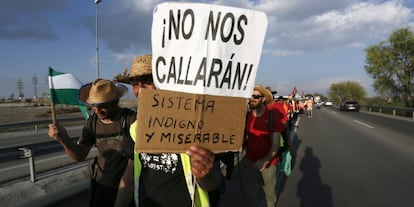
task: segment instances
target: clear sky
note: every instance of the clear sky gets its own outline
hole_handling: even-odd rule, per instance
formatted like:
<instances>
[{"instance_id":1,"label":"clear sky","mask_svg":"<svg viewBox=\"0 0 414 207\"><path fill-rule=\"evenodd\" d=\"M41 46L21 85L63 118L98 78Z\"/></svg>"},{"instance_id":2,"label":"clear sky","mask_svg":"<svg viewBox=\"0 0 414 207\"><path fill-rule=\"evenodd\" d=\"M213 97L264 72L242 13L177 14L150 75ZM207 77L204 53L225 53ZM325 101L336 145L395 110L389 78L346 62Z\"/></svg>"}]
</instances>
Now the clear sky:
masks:
<instances>
[{"instance_id":1,"label":"clear sky","mask_svg":"<svg viewBox=\"0 0 414 207\"><path fill-rule=\"evenodd\" d=\"M413 8L414 4L413 0L280 0L220 0L216 1L200 0L184 2L200 2L232 6L257 10L266 12L269 22L257 75L256 82L278 91L280 95L288 95L296 85L298 92L312 93L317 92L325 94L331 84L343 81L357 81L363 86L369 96L375 95L371 86L373 81L364 71L365 59L364 49L387 39L392 32L402 27L414 28ZM93 0L5 0L0 7L0 98L6 98L13 94L18 97L17 83L20 79L23 83L25 97L34 97L33 77L38 78L37 91L39 97L47 88L47 72L49 66L61 72L72 73L84 83L90 82L96 78L96 5ZM155 5L165 1L153 0L102 0L98 5L98 23L100 77L111 79L125 68L129 68L134 56L151 53L151 35L152 11Z\"/></svg>"}]
</instances>

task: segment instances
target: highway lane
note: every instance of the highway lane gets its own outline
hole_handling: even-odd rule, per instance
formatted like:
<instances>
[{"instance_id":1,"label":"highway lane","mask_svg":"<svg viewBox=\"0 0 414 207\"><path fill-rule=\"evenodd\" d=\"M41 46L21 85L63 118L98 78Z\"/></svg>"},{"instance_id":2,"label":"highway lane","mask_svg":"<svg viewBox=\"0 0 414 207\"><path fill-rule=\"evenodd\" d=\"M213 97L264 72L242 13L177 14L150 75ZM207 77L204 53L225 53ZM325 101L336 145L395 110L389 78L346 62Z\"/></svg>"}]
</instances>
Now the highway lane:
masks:
<instances>
[{"instance_id":1,"label":"highway lane","mask_svg":"<svg viewBox=\"0 0 414 207\"><path fill-rule=\"evenodd\" d=\"M18 151L18 147L24 147L32 144L48 142L52 140L48 137L46 129L37 132L31 131L4 133L0 134L0 143L1 149L8 148L15 148L14 151ZM68 157L64 152L62 147L61 151L43 155L38 155L36 151L31 151L34 157L34 161L35 171L37 175L41 172L62 167L73 164L77 162ZM8 182L7 181L29 176L30 175L29 160L28 158L5 162L0 162L0 183ZM79 136L81 127L78 126L74 127L67 127L68 132L71 137ZM88 158L89 159L93 158L97 153L97 148L92 148Z\"/></svg>"},{"instance_id":2,"label":"highway lane","mask_svg":"<svg viewBox=\"0 0 414 207\"><path fill-rule=\"evenodd\" d=\"M414 122L384 117L363 113L343 112L331 107L324 107L319 110L315 108L313 118L309 119L302 115L300 118L299 127L294 135L297 145L293 173L283 182L278 207L345 207L350 206L379 207L398 206L402 207L414 206L414 199L412 195L414 187L414 139L412 133ZM237 187L237 178L227 183L227 190L223 195L221 206L239 206L240 194ZM80 198L76 199L70 198L57 205L83 206L87 200L86 196Z\"/></svg>"},{"instance_id":3,"label":"highway lane","mask_svg":"<svg viewBox=\"0 0 414 207\"><path fill-rule=\"evenodd\" d=\"M334 108L326 107L319 110L314 110L314 115L311 120L302 115L296 137L298 144L293 172L287 179L281 193L278 206L288 207L292 206L309 207L329 207L362 206L367 207L414 206L413 188L414 184L414 139L412 131L413 122L369 115L371 114L342 112Z\"/></svg>"},{"instance_id":4,"label":"highway lane","mask_svg":"<svg viewBox=\"0 0 414 207\"><path fill-rule=\"evenodd\" d=\"M414 119L399 117L393 117L389 115L383 115L376 113L371 113L367 112L363 113L348 112L344 111L336 111L340 114L347 117L352 116L354 121L356 122L360 121L374 128L392 131L397 132L401 132L401 136L408 135L414 135ZM330 112L335 112L336 110L334 109Z\"/></svg>"},{"instance_id":5,"label":"highway lane","mask_svg":"<svg viewBox=\"0 0 414 207\"><path fill-rule=\"evenodd\" d=\"M327 107L320 110L315 110L313 118L309 119L302 115L296 133L292 133L297 145L295 152L294 168L291 175L279 183L281 187L278 206L283 207L344 207L353 206L376 207L388 207L392 206L407 207L414 206L413 188L414 184L414 156L412 152L414 148L413 138L411 133L413 121L396 120L363 113L353 113L341 112L334 108ZM222 196L220 207L235 206L240 206L239 180L236 171L233 179L227 183L227 189ZM86 206L87 197L84 193L82 196L77 195L62 201L57 205L76 206Z\"/></svg>"}]
</instances>

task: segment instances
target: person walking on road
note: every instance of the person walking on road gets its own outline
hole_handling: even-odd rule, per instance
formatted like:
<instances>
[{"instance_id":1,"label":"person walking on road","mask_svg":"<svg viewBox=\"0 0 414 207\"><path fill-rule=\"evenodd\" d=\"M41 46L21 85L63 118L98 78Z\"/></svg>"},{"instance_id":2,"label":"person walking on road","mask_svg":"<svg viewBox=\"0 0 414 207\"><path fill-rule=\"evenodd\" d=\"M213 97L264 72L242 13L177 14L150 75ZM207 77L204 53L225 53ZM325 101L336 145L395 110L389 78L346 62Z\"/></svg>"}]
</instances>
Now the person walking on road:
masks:
<instances>
[{"instance_id":1,"label":"person walking on road","mask_svg":"<svg viewBox=\"0 0 414 207\"><path fill-rule=\"evenodd\" d=\"M313 100L311 98L307 98L309 99L305 100L305 104L306 112L308 118L312 118L313 104Z\"/></svg>"},{"instance_id":2,"label":"person walking on road","mask_svg":"<svg viewBox=\"0 0 414 207\"><path fill-rule=\"evenodd\" d=\"M135 179L134 193L136 202L139 206L176 207L209 207L208 191L216 190L222 181L219 167L216 163L214 154L209 150L198 146L193 146L184 153L177 154L173 153L147 153L135 151L134 169ZM129 75L126 71L114 77L116 81L132 84L134 95L139 98L139 93L141 88L152 89L156 88L153 82L152 71L152 55L143 55L135 58L131 66ZM133 140L137 139L135 130L137 122L133 122L130 130Z\"/></svg>"},{"instance_id":3,"label":"person walking on road","mask_svg":"<svg viewBox=\"0 0 414 207\"><path fill-rule=\"evenodd\" d=\"M136 119L136 113L126 108L121 108L118 103L120 98L128 92L126 87L108 80L98 79L91 83L87 84L81 87L79 93L79 100L89 105L94 113L89 118L83 126L81 135L77 143L73 143L64 127L58 124L49 124L49 128L48 135L62 145L66 153L73 159L77 161L82 161L86 159L92 146L97 146L98 150L98 154L93 165L92 170L91 192L90 199L90 206L95 207L110 207L117 206L116 202L118 192L125 190L126 177L125 170L127 167L128 163L132 163L134 144L129 133L129 127ZM133 198L129 200L122 200L123 204L119 206L133 206Z\"/></svg>"},{"instance_id":4,"label":"person walking on road","mask_svg":"<svg viewBox=\"0 0 414 207\"><path fill-rule=\"evenodd\" d=\"M270 92L261 85L255 85L249 104L251 111L247 114L246 129L247 139L245 155L239 164L238 168L240 171L241 198L243 207L255 207L260 206L262 197L264 196L268 207L273 207L276 203L276 178L277 154L279 147L280 134L285 129L281 122L282 114L275 114L276 110L272 110L265 106L273 102L273 98ZM278 118L274 117L281 116Z\"/></svg>"}]
</instances>

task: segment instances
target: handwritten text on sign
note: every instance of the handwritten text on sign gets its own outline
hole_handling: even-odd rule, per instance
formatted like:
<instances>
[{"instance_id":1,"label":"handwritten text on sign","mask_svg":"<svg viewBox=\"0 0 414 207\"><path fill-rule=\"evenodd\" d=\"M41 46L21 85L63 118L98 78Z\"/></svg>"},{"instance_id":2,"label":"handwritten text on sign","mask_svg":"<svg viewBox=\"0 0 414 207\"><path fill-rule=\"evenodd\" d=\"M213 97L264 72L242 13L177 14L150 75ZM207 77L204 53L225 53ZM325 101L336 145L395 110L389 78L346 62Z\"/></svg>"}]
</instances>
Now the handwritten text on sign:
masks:
<instances>
[{"instance_id":1,"label":"handwritten text on sign","mask_svg":"<svg viewBox=\"0 0 414 207\"><path fill-rule=\"evenodd\" d=\"M245 98L214 96L194 94L157 90L141 89L138 100L137 131L136 149L141 152L185 152L191 145L198 145L209 149L214 152L235 151L239 151L243 142L244 126L247 100ZM228 117L219 119L216 117Z\"/></svg>"},{"instance_id":2,"label":"handwritten text on sign","mask_svg":"<svg viewBox=\"0 0 414 207\"><path fill-rule=\"evenodd\" d=\"M154 9L152 31L153 71L154 81L158 88L192 93L249 98L254 85L267 25L267 18L263 12L224 6L193 3L161 3Z\"/></svg>"}]
</instances>

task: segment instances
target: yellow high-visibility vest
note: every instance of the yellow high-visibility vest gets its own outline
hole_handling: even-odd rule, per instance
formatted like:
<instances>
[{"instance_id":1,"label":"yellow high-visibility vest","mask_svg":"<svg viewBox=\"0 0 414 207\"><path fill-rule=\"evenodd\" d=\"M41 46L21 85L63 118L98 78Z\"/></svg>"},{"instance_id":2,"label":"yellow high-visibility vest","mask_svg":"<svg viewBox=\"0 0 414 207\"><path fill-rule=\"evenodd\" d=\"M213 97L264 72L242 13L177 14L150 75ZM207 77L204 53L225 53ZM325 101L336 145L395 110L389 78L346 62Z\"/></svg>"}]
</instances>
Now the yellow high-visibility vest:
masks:
<instances>
[{"instance_id":1,"label":"yellow high-visibility vest","mask_svg":"<svg viewBox=\"0 0 414 207\"><path fill-rule=\"evenodd\" d=\"M210 207L209 201L208 192L201 188L198 183L193 181L193 176L191 170L191 161L188 155L184 153L180 153L181 160L186 183L190 196L195 207ZM137 207L139 207L139 181L142 168L141 162L139 158L139 153L134 149L134 196L135 202ZM135 121L130 127L130 134L135 143L136 135L136 128L137 122Z\"/></svg>"}]
</instances>

